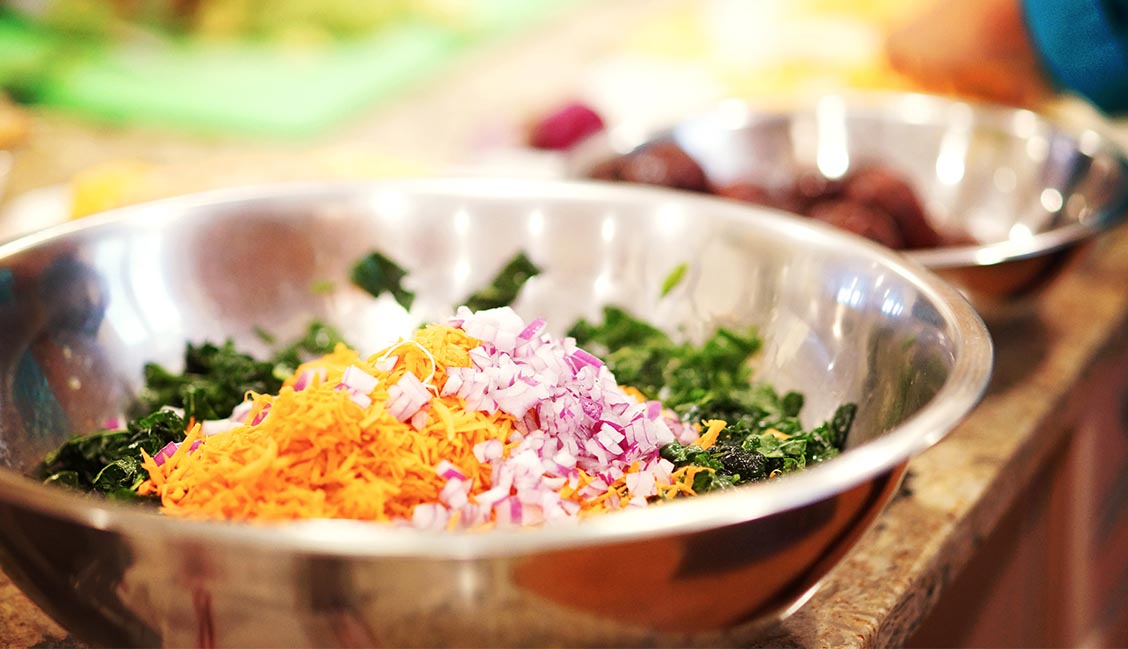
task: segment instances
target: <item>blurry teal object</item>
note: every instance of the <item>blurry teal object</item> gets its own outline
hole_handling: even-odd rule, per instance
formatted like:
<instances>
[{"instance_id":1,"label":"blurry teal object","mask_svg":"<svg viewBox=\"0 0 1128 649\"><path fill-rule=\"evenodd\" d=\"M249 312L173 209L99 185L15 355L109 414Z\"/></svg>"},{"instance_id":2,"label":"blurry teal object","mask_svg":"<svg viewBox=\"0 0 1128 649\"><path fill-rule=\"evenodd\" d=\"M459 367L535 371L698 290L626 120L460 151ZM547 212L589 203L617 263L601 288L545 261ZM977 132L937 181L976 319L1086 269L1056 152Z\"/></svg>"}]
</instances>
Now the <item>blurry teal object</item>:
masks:
<instances>
[{"instance_id":1,"label":"blurry teal object","mask_svg":"<svg viewBox=\"0 0 1128 649\"><path fill-rule=\"evenodd\" d=\"M437 22L401 21L366 37L314 48L283 47L266 43L205 43L189 40L155 40L105 47L93 43L59 38L48 30L10 14L0 16L0 83L38 104L52 106L118 124L141 124L207 133L232 133L265 136L305 136L319 133L429 77L466 48L526 27L574 0L491 0L481 3L473 29L467 30Z\"/></svg>"}]
</instances>

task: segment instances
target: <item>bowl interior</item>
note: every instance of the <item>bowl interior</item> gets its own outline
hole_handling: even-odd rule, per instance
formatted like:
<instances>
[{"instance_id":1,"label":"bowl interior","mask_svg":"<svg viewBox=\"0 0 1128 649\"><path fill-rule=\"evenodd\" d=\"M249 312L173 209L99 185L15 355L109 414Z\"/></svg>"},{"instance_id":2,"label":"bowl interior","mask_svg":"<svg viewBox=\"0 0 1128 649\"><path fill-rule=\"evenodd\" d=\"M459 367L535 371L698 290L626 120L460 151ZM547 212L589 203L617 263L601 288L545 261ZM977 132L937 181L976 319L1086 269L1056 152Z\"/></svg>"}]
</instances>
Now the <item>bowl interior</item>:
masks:
<instances>
[{"instance_id":1,"label":"bowl interior","mask_svg":"<svg viewBox=\"0 0 1128 649\"><path fill-rule=\"evenodd\" d=\"M0 246L0 466L22 474L70 434L95 431L103 420L118 413L140 386L142 364L153 360L177 368L185 341L233 339L252 348L266 348L257 331L265 330L282 340L298 337L312 318L329 321L362 350L374 351L420 322L444 318L516 253L525 251L544 271L525 285L514 307L527 319L543 315L559 334L579 317L598 318L602 304L616 304L677 334L700 339L718 325L756 324L767 342L757 361L758 378L807 394L807 422L823 421L841 402L857 402L860 414L848 446L857 447L884 436L926 408L929 424L903 430L870 468L856 465L854 479L898 463L938 438L973 404L986 380L991 357L985 331L966 303L925 271L868 242L763 210L664 190L564 183L522 184L468 180L279 188L225 193L140 206ZM409 270L406 286L418 295L409 314L387 294L376 300L347 281L351 265L371 250L379 250ZM681 283L663 298L662 281L683 262L688 269Z\"/></svg>"},{"instance_id":2,"label":"bowl interior","mask_svg":"<svg viewBox=\"0 0 1128 649\"><path fill-rule=\"evenodd\" d=\"M192 645L206 627L218 645L355 644L357 635L341 635L341 620L393 645L628 644L685 643L682 636L770 618L791 611L853 544L894 492L909 456L941 438L973 406L987 382L992 354L984 325L957 293L915 264L866 241L766 210L671 191L599 184L527 183L471 180L260 188L140 205L0 246L0 534L0 560L6 572L77 636L103 645ZM603 304L617 304L679 335L701 337L717 325L756 324L767 342L757 364L759 378L806 393L808 423L827 418L842 401L855 401L860 413L844 455L802 473L725 492L534 531L451 535L345 521L266 526L192 522L75 496L22 477L68 434L94 431L136 392L147 360L177 366L185 341L232 339L260 347L259 327L282 339L298 336L312 318L327 320L360 348L372 351L421 321L441 318L522 250L544 270L525 285L514 307L526 317L544 316L558 333L579 317L598 317ZM418 294L410 314L389 297L374 299L347 281L353 263L375 249L408 268L407 288ZM662 281L684 262L685 279L663 298ZM187 604L203 596L211 604L205 625ZM684 593L701 593L686 612Z\"/></svg>"},{"instance_id":3,"label":"bowl interior","mask_svg":"<svg viewBox=\"0 0 1128 649\"><path fill-rule=\"evenodd\" d=\"M578 176L609 155L627 152L650 141L671 139L697 160L713 183L753 182L769 188L784 188L802 171L817 171L830 178L839 178L851 170L871 164L886 165L901 172L915 188L935 227L956 237L968 237L982 244L1011 243L1010 253L1058 246L1119 221L1128 206L1128 166L1120 149L1094 130L1069 131L1029 111L973 104L924 95L831 95L789 110L762 109L734 100L722 103L713 110L688 117L667 130L641 136L626 129L581 147L571 162ZM947 258L932 250L911 252L931 267L959 264L992 263L1000 259ZM1070 230L1065 238L1039 235Z\"/></svg>"}]
</instances>

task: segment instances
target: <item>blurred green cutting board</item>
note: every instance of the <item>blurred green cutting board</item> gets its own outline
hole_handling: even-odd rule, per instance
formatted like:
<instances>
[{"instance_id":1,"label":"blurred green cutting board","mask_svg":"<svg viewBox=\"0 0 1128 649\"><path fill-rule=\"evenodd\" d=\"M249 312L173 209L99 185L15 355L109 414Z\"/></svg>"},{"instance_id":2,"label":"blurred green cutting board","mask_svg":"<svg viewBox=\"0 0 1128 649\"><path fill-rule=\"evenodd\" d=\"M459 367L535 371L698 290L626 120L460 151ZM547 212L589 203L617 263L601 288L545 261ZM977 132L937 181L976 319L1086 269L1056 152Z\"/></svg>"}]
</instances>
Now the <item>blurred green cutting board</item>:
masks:
<instances>
[{"instance_id":1,"label":"blurred green cutting board","mask_svg":"<svg viewBox=\"0 0 1128 649\"><path fill-rule=\"evenodd\" d=\"M424 79L469 46L528 26L569 0L494 0L483 3L473 30L461 30L437 23L404 22L386 27L370 37L314 49L288 49L256 43L212 44L164 41L110 47L70 40L10 14L0 14L0 82L36 103L61 108L114 123L155 125L199 132L247 134L265 136L300 136L318 133Z\"/></svg>"}]
</instances>

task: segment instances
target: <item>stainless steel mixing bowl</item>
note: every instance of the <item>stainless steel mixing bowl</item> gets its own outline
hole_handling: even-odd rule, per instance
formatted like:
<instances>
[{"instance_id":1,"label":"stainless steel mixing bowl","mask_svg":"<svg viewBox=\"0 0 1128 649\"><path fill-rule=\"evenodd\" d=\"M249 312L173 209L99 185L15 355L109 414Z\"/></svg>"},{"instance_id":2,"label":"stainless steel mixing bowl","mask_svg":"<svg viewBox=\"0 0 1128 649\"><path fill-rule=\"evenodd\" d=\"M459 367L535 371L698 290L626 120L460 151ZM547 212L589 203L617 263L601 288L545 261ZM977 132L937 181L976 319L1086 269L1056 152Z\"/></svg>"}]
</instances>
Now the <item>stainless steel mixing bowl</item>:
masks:
<instances>
[{"instance_id":1,"label":"stainless steel mixing bowl","mask_svg":"<svg viewBox=\"0 0 1128 649\"><path fill-rule=\"evenodd\" d=\"M970 236L975 243L905 253L959 287L989 321L1023 312L1083 245L1128 215L1128 163L1121 148L1092 128L1071 129L1030 111L919 94L861 93L829 94L817 99L764 106L731 100L665 128L639 130L627 123L585 143L570 157L569 174L582 177L601 161L657 141L672 140L695 159L713 182L722 185L743 181L774 187L786 186L801 170L816 170L833 179L866 164L884 164L902 172L916 190L937 229Z\"/></svg>"},{"instance_id":2,"label":"stainless steel mixing bowl","mask_svg":"<svg viewBox=\"0 0 1128 649\"><path fill-rule=\"evenodd\" d=\"M466 179L268 187L187 197L133 207L52 229L0 247L0 565L33 599L80 639L99 644L183 646L609 644L716 642L720 631L775 618L803 600L892 497L909 458L942 438L975 404L988 381L992 350L985 326L958 293L914 263L858 238L766 210L664 190L595 184L511 182ZM517 251L526 251L545 271L526 285L515 307L527 316L544 315L561 331L578 316L597 316L599 304L616 303L668 328L696 337L719 323L757 323L768 343L757 361L759 378L808 394L807 420L822 420L842 401L856 401L861 411L844 455L801 474L714 495L544 529L457 534L430 533L369 523L327 520L279 525L191 522L47 487L25 476L44 453L74 433L91 432L137 390L144 361L176 364L185 341L231 337L253 346L259 325L282 337L297 335L314 316L339 325L359 346L374 346L420 319L440 318ZM410 315L389 299L374 300L346 281L353 261L375 248L406 265L417 297ZM661 280L681 261L689 265L682 285L660 300Z\"/></svg>"}]
</instances>

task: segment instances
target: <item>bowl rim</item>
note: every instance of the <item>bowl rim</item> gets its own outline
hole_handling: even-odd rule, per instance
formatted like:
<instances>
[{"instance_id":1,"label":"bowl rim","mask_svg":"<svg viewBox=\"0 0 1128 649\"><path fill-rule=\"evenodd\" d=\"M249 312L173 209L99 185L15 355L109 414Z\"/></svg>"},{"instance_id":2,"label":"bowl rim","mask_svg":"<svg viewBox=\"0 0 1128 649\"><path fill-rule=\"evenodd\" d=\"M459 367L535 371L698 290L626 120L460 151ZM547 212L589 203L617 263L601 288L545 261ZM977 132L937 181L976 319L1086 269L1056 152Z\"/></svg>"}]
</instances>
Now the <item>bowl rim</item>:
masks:
<instances>
[{"instance_id":1,"label":"bowl rim","mask_svg":"<svg viewBox=\"0 0 1128 649\"><path fill-rule=\"evenodd\" d=\"M576 525L469 533L432 532L374 522L332 519L271 523L186 520L165 516L151 510L52 488L5 467L0 469L0 503L25 508L92 528L139 538L161 538L203 543L221 543L325 556L442 558L460 560L510 556L687 533L736 524L809 505L903 466L913 456L939 441L967 415L985 393L993 364L993 344L984 322L962 295L923 266L877 244L825 224L811 222L798 226L793 216L780 211L662 188L593 182L463 177L267 184L198 193L129 206L49 228L0 245L0 266L9 256L81 232L114 226L153 225L157 214L171 220L186 218L195 211L272 201L358 198L388 191L433 196L487 197L518 201L523 199L655 203L670 201L710 211L710 218L747 223L749 219L779 230L803 228L805 237L856 246L859 252L912 284L937 310L959 349L947 381L925 407L880 437L845 452L832 461L776 481L755 484L725 492L587 519Z\"/></svg>"},{"instance_id":2,"label":"bowl rim","mask_svg":"<svg viewBox=\"0 0 1128 649\"><path fill-rule=\"evenodd\" d=\"M960 98L922 92L887 90L840 89L784 98L727 98L657 126L638 129L629 126L624 141L617 145L612 142L611 130L585 140L570 154L569 173L574 176L589 168L591 164L577 164L575 160L613 153L622 154L653 141L669 138L683 125L720 116L735 129L754 121L773 119L798 112L811 111L826 102L840 102L844 110L865 111L913 123L950 124L953 116L969 124L986 124L1006 134L1022 138L1034 133L1048 131L1063 134L1078 142L1084 139L1087 154L1105 153L1117 162L1123 174L1128 178L1128 155L1120 144L1109 135L1111 125L1101 116L1088 117L1091 123L1081 127L1032 109L967 98ZM1036 233L1026 239L898 251L933 270L994 265L1029 258L1064 248L1109 229L1128 218L1128 189L1127 185L1106 205L1083 220Z\"/></svg>"}]
</instances>

